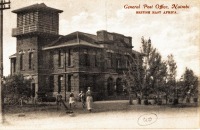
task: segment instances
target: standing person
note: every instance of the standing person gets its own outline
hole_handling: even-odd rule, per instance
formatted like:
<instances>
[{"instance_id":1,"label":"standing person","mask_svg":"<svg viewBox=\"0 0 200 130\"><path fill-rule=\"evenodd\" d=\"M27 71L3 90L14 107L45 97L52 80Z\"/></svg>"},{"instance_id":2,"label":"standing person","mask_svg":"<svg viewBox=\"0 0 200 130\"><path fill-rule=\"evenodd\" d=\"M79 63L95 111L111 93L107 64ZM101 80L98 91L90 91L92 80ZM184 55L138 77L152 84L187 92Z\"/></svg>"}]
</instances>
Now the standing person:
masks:
<instances>
[{"instance_id":1,"label":"standing person","mask_svg":"<svg viewBox=\"0 0 200 130\"><path fill-rule=\"evenodd\" d=\"M85 108L85 102L86 98L84 92L82 90L80 94L79 92L79 96L81 103L82 101L82 107Z\"/></svg>"},{"instance_id":2,"label":"standing person","mask_svg":"<svg viewBox=\"0 0 200 130\"><path fill-rule=\"evenodd\" d=\"M86 100L87 104L87 108L89 111L90 113L92 109L92 101L93 103L92 93L90 89L90 87L88 87L88 91L86 93L86 98L87 96Z\"/></svg>"},{"instance_id":3,"label":"standing person","mask_svg":"<svg viewBox=\"0 0 200 130\"><path fill-rule=\"evenodd\" d=\"M57 111L60 105L61 106L62 95L59 93L57 95L56 101L57 107Z\"/></svg>"},{"instance_id":4,"label":"standing person","mask_svg":"<svg viewBox=\"0 0 200 130\"><path fill-rule=\"evenodd\" d=\"M71 97L69 97L69 101L70 109L71 109L73 103L74 107L75 107L75 100L73 92L71 92L69 96Z\"/></svg>"},{"instance_id":5,"label":"standing person","mask_svg":"<svg viewBox=\"0 0 200 130\"><path fill-rule=\"evenodd\" d=\"M57 98L56 102L57 100L57 105L60 106L61 106L62 95L59 93L58 92L57 96L56 100Z\"/></svg>"}]
</instances>

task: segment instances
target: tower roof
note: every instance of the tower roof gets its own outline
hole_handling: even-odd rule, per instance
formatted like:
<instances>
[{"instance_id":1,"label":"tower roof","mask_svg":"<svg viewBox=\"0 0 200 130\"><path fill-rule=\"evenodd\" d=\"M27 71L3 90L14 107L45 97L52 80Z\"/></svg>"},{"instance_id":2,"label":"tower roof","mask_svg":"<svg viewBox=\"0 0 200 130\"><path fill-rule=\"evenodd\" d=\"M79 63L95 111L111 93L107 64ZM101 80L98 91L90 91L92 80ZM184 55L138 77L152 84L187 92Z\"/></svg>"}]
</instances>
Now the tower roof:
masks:
<instances>
[{"instance_id":1,"label":"tower roof","mask_svg":"<svg viewBox=\"0 0 200 130\"><path fill-rule=\"evenodd\" d=\"M46 6L44 3L38 4L39 3L32 5L18 9L11 11L14 13L31 12L29 11L48 11L60 13L64 11L57 9Z\"/></svg>"}]
</instances>

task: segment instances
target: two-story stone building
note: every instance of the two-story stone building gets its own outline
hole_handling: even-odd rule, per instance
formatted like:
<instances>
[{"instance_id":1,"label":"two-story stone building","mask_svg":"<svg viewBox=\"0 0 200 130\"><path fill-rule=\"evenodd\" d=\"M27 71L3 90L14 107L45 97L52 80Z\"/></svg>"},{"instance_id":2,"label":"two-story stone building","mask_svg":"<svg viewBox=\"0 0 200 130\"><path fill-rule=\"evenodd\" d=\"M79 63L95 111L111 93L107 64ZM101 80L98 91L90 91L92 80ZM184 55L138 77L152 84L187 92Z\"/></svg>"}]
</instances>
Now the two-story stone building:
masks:
<instances>
[{"instance_id":1,"label":"two-story stone building","mask_svg":"<svg viewBox=\"0 0 200 130\"><path fill-rule=\"evenodd\" d=\"M91 87L93 92L94 92L95 98L104 98L116 94L120 95L123 90L123 86L126 86L124 78L124 72L127 71L130 64L130 55L137 55L138 53L132 50L132 38L121 34L108 32L103 30L101 31L97 31L96 35L80 32L74 32L65 36L59 35L59 13L64 11L52 8L51 8L42 3L43 4L36 4L15 10L12 12L17 14L17 27L12 30L12 36L17 37L17 45L16 54L10 56L11 62L11 75L18 73L22 74L26 77L32 79L31 88L33 92L33 96L37 96L37 92L45 92L54 96L58 93L61 93L66 100L69 95L68 95L72 90L77 95L81 90L86 91L87 87Z\"/></svg>"}]
</instances>

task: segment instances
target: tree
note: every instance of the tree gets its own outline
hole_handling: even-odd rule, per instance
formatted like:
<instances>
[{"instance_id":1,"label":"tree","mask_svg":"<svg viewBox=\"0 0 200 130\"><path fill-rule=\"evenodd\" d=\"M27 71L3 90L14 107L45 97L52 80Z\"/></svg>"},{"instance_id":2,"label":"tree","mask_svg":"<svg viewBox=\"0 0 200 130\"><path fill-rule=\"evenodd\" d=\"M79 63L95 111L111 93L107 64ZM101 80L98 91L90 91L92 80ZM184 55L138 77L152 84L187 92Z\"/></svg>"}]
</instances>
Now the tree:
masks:
<instances>
[{"instance_id":1,"label":"tree","mask_svg":"<svg viewBox=\"0 0 200 130\"><path fill-rule=\"evenodd\" d=\"M167 90L166 92L168 97L168 93L169 94L174 97L174 104L177 104L178 102L177 88L176 85L176 77L177 69L176 71L177 67L176 62L175 63L174 56L172 54L168 55L167 63L168 67L167 85L169 87L165 89Z\"/></svg>"},{"instance_id":2,"label":"tree","mask_svg":"<svg viewBox=\"0 0 200 130\"><path fill-rule=\"evenodd\" d=\"M30 86L31 80L25 79L23 75L21 74L15 74L17 75L7 76L5 79L4 88L3 86L3 91L4 95L11 98L16 100L21 98L25 96L30 97L31 95L31 90Z\"/></svg>"},{"instance_id":3,"label":"tree","mask_svg":"<svg viewBox=\"0 0 200 130\"><path fill-rule=\"evenodd\" d=\"M132 81L135 82L131 84L133 84L132 90L137 96L137 94L141 95L142 98L148 98L149 94L159 95L163 90L163 87L165 83L166 73L167 68L165 62L162 62L162 58L160 54L157 50L157 49L152 46L151 41L150 39L146 40L142 37L142 45L140 54L136 55L135 57L132 55L130 55L131 60L131 64L128 69L128 72L124 75L126 75L126 78L131 79L128 81Z\"/></svg>"},{"instance_id":4,"label":"tree","mask_svg":"<svg viewBox=\"0 0 200 130\"><path fill-rule=\"evenodd\" d=\"M134 93L138 99L138 94L141 93L142 89L141 91L142 81L142 72L143 74L142 65L142 59L143 55L142 54L138 52L133 52L135 53L129 54L129 59L130 63L128 67L128 71L124 71L124 77L126 81L128 87L129 99L129 103L132 104L132 94Z\"/></svg>"},{"instance_id":5,"label":"tree","mask_svg":"<svg viewBox=\"0 0 200 130\"><path fill-rule=\"evenodd\" d=\"M152 88L155 88L153 89L155 94L157 95L157 99L161 99L160 98L165 92L165 96L167 95L166 92L166 86L167 70L167 65L165 61L161 61L163 62L159 63L158 72L157 70L154 77L156 78L154 85L152 85Z\"/></svg>"},{"instance_id":6,"label":"tree","mask_svg":"<svg viewBox=\"0 0 200 130\"><path fill-rule=\"evenodd\" d=\"M198 96L198 77L194 74L193 70L186 68L186 69L183 75L182 74L182 78L181 82L182 80L181 88L180 88L182 93L181 94L183 98L184 98L188 97L186 98L195 97L197 98Z\"/></svg>"},{"instance_id":7,"label":"tree","mask_svg":"<svg viewBox=\"0 0 200 130\"><path fill-rule=\"evenodd\" d=\"M157 50L157 49L152 46L151 41L150 39L146 40L142 37L142 46L141 53L145 54L143 65L143 71L144 69L143 78L144 76L142 86L143 96L144 94L146 98L147 97L151 94L156 95L154 94L159 95L160 91L160 83L163 84L164 78L166 75L166 66L165 62L162 61L162 57L158 51Z\"/></svg>"}]
</instances>

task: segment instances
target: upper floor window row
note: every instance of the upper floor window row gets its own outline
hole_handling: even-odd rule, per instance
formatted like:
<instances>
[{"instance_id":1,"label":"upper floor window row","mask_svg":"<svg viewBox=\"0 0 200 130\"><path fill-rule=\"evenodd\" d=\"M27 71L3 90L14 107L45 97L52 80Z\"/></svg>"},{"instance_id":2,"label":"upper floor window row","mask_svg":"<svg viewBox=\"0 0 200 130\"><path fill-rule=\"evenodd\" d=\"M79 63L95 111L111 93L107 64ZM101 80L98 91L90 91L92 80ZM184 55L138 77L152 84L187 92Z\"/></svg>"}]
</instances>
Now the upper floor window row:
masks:
<instances>
[{"instance_id":1,"label":"upper floor window row","mask_svg":"<svg viewBox=\"0 0 200 130\"><path fill-rule=\"evenodd\" d=\"M84 49L80 52L80 56L79 65L84 66L88 66L97 67L101 66L100 63L101 53L95 50L91 51L87 50L89 49Z\"/></svg>"},{"instance_id":2,"label":"upper floor window row","mask_svg":"<svg viewBox=\"0 0 200 130\"><path fill-rule=\"evenodd\" d=\"M28 62L28 69L34 69L34 65L33 60L34 56L33 52L29 52L28 54L28 58L25 57L25 53L18 53L20 54L19 58L20 64L20 70L25 70L25 64ZM28 61L25 60L27 59Z\"/></svg>"},{"instance_id":3,"label":"upper floor window row","mask_svg":"<svg viewBox=\"0 0 200 130\"><path fill-rule=\"evenodd\" d=\"M69 49L65 51L63 50L58 50L58 67L64 67L64 64L68 64L66 65L71 66L72 64L72 51L73 50ZM64 60L65 59L67 60Z\"/></svg>"}]
</instances>

